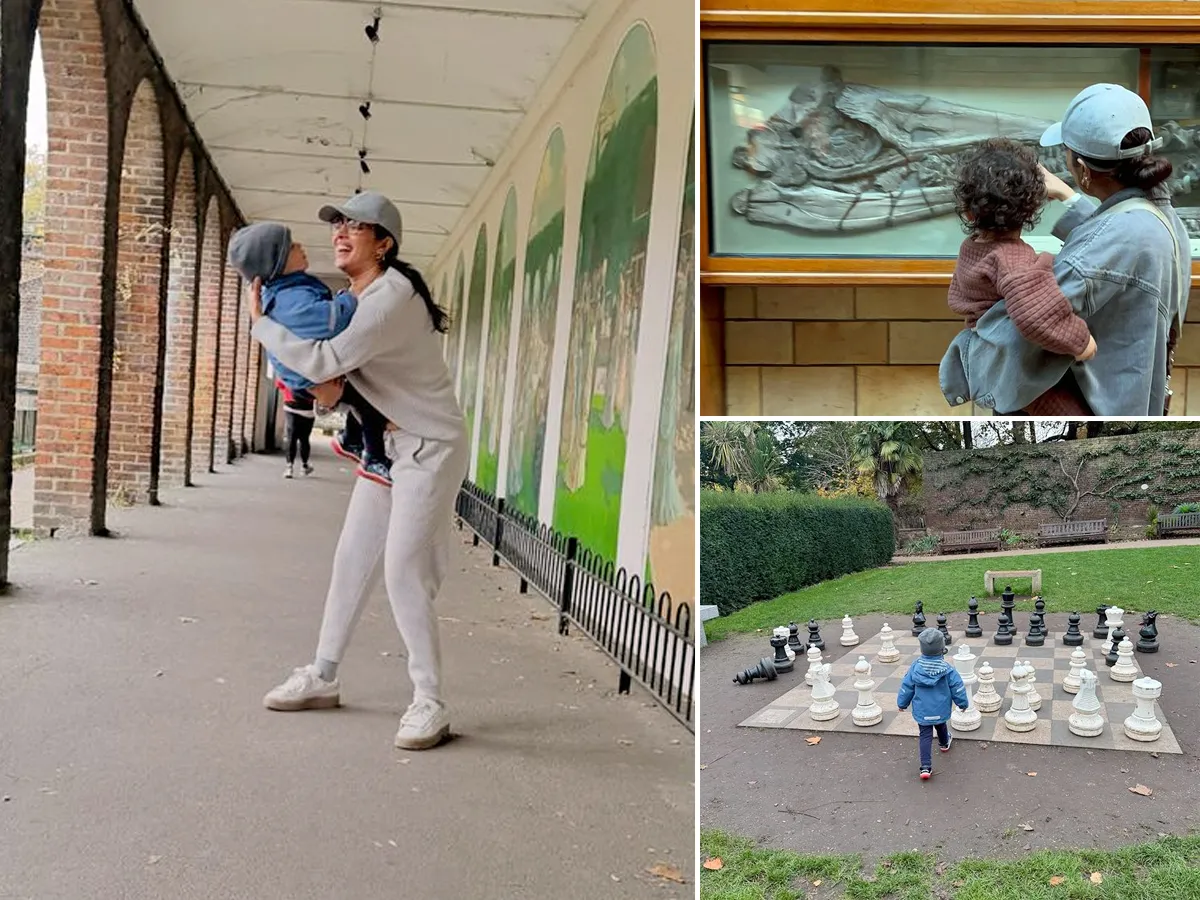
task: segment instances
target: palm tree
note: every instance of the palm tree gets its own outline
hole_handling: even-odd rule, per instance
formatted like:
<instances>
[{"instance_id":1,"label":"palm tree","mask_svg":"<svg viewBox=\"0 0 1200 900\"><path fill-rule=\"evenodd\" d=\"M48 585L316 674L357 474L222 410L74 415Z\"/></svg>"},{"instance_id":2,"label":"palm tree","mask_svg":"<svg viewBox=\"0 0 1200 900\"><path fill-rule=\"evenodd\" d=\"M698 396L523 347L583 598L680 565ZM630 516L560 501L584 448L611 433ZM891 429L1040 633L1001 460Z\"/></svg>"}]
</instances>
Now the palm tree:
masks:
<instances>
[{"instance_id":1,"label":"palm tree","mask_svg":"<svg viewBox=\"0 0 1200 900\"><path fill-rule=\"evenodd\" d=\"M778 444L770 431L758 423L721 421L717 422L702 422L700 435L702 483L732 490L761 493L779 490L782 486L783 461Z\"/></svg>"},{"instance_id":2,"label":"palm tree","mask_svg":"<svg viewBox=\"0 0 1200 900\"><path fill-rule=\"evenodd\" d=\"M739 488L755 493L766 493L780 490L783 485L782 477L783 464L778 446L771 434L760 426L747 440L744 463L737 480Z\"/></svg>"},{"instance_id":3,"label":"palm tree","mask_svg":"<svg viewBox=\"0 0 1200 900\"><path fill-rule=\"evenodd\" d=\"M861 474L870 476L878 498L892 509L894 517L898 518L899 501L902 495L920 487L923 465L923 461L913 423L899 422L872 422L863 424L861 429L854 437L854 455L857 468Z\"/></svg>"}]
</instances>

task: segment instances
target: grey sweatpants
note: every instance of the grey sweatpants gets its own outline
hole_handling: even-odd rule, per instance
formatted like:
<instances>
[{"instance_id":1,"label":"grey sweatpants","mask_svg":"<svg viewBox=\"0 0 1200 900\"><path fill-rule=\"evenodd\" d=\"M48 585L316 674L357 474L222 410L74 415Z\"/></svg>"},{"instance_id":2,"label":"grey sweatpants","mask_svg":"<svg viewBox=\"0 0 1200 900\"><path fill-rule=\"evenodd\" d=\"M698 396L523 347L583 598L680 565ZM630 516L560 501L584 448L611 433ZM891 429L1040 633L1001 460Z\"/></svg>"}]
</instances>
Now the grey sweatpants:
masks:
<instances>
[{"instance_id":1,"label":"grey sweatpants","mask_svg":"<svg viewBox=\"0 0 1200 900\"><path fill-rule=\"evenodd\" d=\"M394 617L408 652L408 670L416 698L440 700L440 656L437 621L433 605L446 573L455 499L468 469L469 452L466 437L453 443L429 440L399 431L387 432L386 443L392 461L392 488L387 488L362 477L356 480L336 550L316 657L339 664L368 597L378 582L381 567Z\"/></svg>"}]
</instances>

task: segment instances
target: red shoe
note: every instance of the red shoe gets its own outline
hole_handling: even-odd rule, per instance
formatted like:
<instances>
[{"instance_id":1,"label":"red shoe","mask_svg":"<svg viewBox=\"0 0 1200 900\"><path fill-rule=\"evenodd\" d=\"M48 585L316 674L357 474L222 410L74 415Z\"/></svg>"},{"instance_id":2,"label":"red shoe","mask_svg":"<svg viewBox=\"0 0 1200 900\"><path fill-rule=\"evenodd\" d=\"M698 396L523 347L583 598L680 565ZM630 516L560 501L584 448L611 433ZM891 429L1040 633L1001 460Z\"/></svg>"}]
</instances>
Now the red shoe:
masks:
<instances>
[{"instance_id":1,"label":"red shoe","mask_svg":"<svg viewBox=\"0 0 1200 900\"><path fill-rule=\"evenodd\" d=\"M927 767L922 767L920 771L920 780L928 780L931 778L932 772L931 768Z\"/></svg>"},{"instance_id":2,"label":"red shoe","mask_svg":"<svg viewBox=\"0 0 1200 900\"><path fill-rule=\"evenodd\" d=\"M360 477L389 488L392 487L392 481L388 467L383 463L372 460L360 463L356 474Z\"/></svg>"},{"instance_id":3,"label":"red shoe","mask_svg":"<svg viewBox=\"0 0 1200 900\"><path fill-rule=\"evenodd\" d=\"M331 438L331 447L337 455L359 464L362 462L360 448L345 445L342 440L342 434L340 433Z\"/></svg>"}]
</instances>

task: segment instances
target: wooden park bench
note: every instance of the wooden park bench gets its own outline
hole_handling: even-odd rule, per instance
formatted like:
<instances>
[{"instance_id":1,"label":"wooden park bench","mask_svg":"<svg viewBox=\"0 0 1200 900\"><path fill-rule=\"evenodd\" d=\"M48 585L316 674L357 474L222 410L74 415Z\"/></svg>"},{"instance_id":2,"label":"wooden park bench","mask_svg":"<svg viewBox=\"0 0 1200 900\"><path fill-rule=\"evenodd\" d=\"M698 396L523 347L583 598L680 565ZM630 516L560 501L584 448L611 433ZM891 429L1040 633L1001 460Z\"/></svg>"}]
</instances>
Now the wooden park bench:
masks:
<instances>
[{"instance_id":1,"label":"wooden park bench","mask_svg":"<svg viewBox=\"0 0 1200 900\"><path fill-rule=\"evenodd\" d=\"M1040 595L1042 584L1042 569L1031 570L985 571L985 589L988 596L996 596L995 586L996 580L1009 581L1016 578L1030 578L1032 582L1032 592L1034 596Z\"/></svg>"},{"instance_id":2,"label":"wooden park bench","mask_svg":"<svg viewBox=\"0 0 1200 900\"><path fill-rule=\"evenodd\" d=\"M988 529L942 533L939 552L944 553L951 551L983 549L1001 551L1001 528Z\"/></svg>"},{"instance_id":3,"label":"wooden park bench","mask_svg":"<svg viewBox=\"0 0 1200 900\"><path fill-rule=\"evenodd\" d=\"M1045 545L1051 544L1107 542L1107 519L1098 520L1084 520L1045 524L1039 525L1039 544Z\"/></svg>"},{"instance_id":4,"label":"wooden park bench","mask_svg":"<svg viewBox=\"0 0 1200 900\"><path fill-rule=\"evenodd\" d=\"M1157 521L1157 537L1165 537L1169 535L1192 532L1200 532L1200 513L1183 513L1175 514L1159 515Z\"/></svg>"}]
</instances>

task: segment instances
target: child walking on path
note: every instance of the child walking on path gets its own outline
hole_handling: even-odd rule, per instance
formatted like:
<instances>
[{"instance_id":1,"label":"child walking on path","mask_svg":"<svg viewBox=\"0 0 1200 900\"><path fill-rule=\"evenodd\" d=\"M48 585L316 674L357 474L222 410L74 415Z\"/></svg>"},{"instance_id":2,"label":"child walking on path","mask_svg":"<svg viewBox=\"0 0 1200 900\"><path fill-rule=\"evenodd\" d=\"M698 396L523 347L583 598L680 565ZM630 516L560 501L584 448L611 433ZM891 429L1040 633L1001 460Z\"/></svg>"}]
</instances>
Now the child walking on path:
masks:
<instances>
[{"instance_id":1,"label":"child walking on path","mask_svg":"<svg viewBox=\"0 0 1200 900\"><path fill-rule=\"evenodd\" d=\"M937 628L930 627L923 630L918 637L922 656L913 663L905 674L897 698L898 709L905 710L911 705L913 717L920 727L919 747L920 751L920 778L926 781L932 774L931 754L933 734L936 730L940 751L949 752L952 740L947 723L951 715L952 703L965 711L968 707L968 698L964 684L958 672L944 661L945 645L943 636Z\"/></svg>"}]
</instances>

